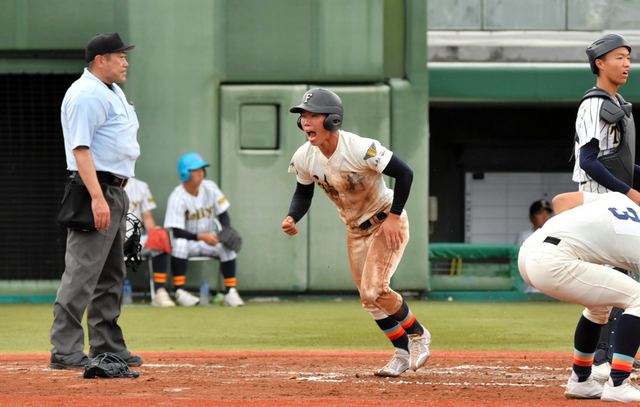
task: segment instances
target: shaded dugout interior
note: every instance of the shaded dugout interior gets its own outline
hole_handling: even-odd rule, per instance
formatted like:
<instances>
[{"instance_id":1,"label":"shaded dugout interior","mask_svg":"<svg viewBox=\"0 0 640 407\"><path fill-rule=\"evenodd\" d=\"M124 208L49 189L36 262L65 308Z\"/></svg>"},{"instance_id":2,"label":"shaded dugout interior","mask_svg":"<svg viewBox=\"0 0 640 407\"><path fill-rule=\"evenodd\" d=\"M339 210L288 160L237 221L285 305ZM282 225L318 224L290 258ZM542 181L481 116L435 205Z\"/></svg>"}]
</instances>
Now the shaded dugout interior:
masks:
<instances>
[{"instance_id":1,"label":"shaded dugout interior","mask_svg":"<svg viewBox=\"0 0 640 407\"><path fill-rule=\"evenodd\" d=\"M573 154L573 141L578 103L438 103L430 102L430 123L430 195L438 197L438 219L430 236L430 242L463 242L465 238L465 184L465 173L473 173L478 178L485 172L559 172L572 173L574 165ZM640 108L635 104L633 109L634 119L640 117ZM635 179L636 188L640 185Z\"/></svg>"}]
</instances>

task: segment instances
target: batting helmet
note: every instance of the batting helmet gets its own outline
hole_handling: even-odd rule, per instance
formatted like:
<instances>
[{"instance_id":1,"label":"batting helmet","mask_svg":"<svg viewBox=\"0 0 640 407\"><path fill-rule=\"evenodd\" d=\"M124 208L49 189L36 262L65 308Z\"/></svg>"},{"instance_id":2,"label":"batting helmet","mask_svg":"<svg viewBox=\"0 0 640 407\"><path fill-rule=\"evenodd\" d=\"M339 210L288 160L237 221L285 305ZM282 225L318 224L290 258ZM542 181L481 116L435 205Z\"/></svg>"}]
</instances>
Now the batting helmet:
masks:
<instances>
[{"instance_id":1,"label":"batting helmet","mask_svg":"<svg viewBox=\"0 0 640 407\"><path fill-rule=\"evenodd\" d=\"M631 47L625 38L617 34L606 34L595 41L591 44L589 46L586 50L592 72L597 75L599 70L594 62L599 59L611 51L620 47L626 47L631 53Z\"/></svg>"},{"instance_id":2,"label":"batting helmet","mask_svg":"<svg viewBox=\"0 0 640 407\"><path fill-rule=\"evenodd\" d=\"M193 170L205 167L210 166L210 164L206 163L199 154L195 153L188 153L181 157L178 163L178 172L179 176L182 181L188 181L190 178L190 170Z\"/></svg>"},{"instance_id":3,"label":"batting helmet","mask_svg":"<svg viewBox=\"0 0 640 407\"><path fill-rule=\"evenodd\" d=\"M343 105L339 96L330 90L319 88L315 88L306 92L303 96L300 104L290 109L290 113L297 113L301 114L304 111L315 113L327 114L327 118L324 120L323 125L326 130L332 131L336 131L340 129L342 125L343 115ZM299 117L297 123L298 127L302 130L301 117Z\"/></svg>"}]
</instances>

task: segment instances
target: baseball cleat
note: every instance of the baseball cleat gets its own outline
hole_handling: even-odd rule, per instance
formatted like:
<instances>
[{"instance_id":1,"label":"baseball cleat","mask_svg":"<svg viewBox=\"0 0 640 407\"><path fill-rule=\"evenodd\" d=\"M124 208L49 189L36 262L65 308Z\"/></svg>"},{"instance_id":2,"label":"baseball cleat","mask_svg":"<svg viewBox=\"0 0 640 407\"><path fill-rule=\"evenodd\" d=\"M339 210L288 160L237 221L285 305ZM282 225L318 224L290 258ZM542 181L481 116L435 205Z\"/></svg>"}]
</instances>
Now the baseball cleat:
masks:
<instances>
[{"instance_id":1,"label":"baseball cleat","mask_svg":"<svg viewBox=\"0 0 640 407\"><path fill-rule=\"evenodd\" d=\"M585 382L578 382L573 376L569 378L564 395L567 399L599 399L603 393L603 385L594 379L592 374Z\"/></svg>"},{"instance_id":2,"label":"baseball cleat","mask_svg":"<svg viewBox=\"0 0 640 407\"><path fill-rule=\"evenodd\" d=\"M411 360L410 355L402 354L397 351L391 358L387 365L382 368L375 373L375 376L386 377L397 377L409 369Z\"/></svg>"},{"instance_id":3,"label":"baseball cleat","mask_svg":"<svg viewBox=\"0 0 640 407\"><path fill-rule=\"evenodd\" d=\"M430 357L430 353L429 346L431 342L431 337L429 331L423 326L423 335L415 334L409 335L409 349L411 362L410 365L411 370L415 371L424 366Z\"/></svg>"},{"instance_id":4,"label":"baseball cleat","mask_svg":"<svg viewBox=\"0 0 640 407\"><path fill-rule=\"evenodd\" d=\"M159 288L156 292L154 300L152 302L152 306L165 307L175 307L175 303L172 301L167 292L164 288Z\"/></svg>"},{"instance_id":5,"label":"baseball cleat","mask_svg":"<svg viewBox=\"0 0 640 407\"><path fill-rule=\"evenodd\" d=\"M640 386L637 385L631 382L630 378L628 378L619 386L614 386L612 381L610 378L605 384L602 393L601 400L604 401L631 402L640 402Z\"/></svg>"},{"instance_id":6,"label":"baseball cleat","mask_svg":"<svg viewBox=\"0 0 640 407\"><path fill-rule=\"evenodd\" d=\"M599 382L603 383L608 380L610 375L611 369L611 362L606 362L599 365L592 365L592 377Z\"/></svg>"},{"instance_id":7,"label":"baseball cleat","mask_svg":"<svg viewBox=\"0 0 640 407\"><path fill-rule=\"evenodd\" d=\"M177 304L183 306L193 306L197 304L200 300L199 298L182 289L178 289L175 295Z\"/></svg>"},{"instance_id":8,"label":"baseball cleat","mask_svg":"<svg viewBox=\"0 0 640 407\"><path fill-rule=\"evenodd\" d=\"M226 295L225 293L224 300L224 305L234 307L243 306L244 304L237 291L236 288L232 287Z\"/></svg>"},{"instance_id":9,"label":"baseball cleat","mask_svg":"<svg viewBox=\"0 0 640 407\"><path fill-rule=\"evenodd\" d=\"M84 369L88 362L89 362L89 358L85 355L80 359L74 360L73 361L60 355L56 354L52 354L49 364L49 369Z\"/></svg>"}]
</instances>

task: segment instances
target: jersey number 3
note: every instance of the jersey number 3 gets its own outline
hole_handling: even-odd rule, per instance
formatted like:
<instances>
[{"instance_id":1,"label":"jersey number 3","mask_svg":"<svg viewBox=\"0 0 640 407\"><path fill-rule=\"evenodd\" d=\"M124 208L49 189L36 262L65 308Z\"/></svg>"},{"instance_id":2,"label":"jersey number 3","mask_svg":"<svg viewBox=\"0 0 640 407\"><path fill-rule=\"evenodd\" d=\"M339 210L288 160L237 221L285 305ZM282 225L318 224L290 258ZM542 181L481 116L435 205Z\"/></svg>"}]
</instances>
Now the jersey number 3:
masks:
<instances>
[{"instance_id":1,"label":"jersey number 3","mask_svg":"<svg viewBox=\"0 0 640 407\"><path fill-rule=\"evenodd\" d=\"M613 207L607 209L617 218L621 220L626 220L628 219L640 223L640 219L635 211L631 208L626 208L627 210L626 211L622 211L622 213L619 213L617 209Z\"/></svg>"}]
</instances>

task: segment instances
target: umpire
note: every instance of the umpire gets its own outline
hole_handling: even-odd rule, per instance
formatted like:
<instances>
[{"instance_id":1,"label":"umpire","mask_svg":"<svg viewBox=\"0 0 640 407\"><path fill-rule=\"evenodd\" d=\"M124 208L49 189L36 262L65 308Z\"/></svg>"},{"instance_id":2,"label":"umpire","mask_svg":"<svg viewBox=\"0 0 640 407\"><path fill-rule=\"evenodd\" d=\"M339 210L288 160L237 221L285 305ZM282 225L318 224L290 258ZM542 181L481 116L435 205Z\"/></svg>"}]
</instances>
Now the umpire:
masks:
<instances>
[{"instance_id":1,"label":"umpire","mask_svg":"<svg viewBox=\"0 0 640 407\"><path fill-rule=\"evenodd\" d=\"M117 33L101 33L88 40L85 51L85 59L88 65L81 77L70 86L62 102L61 113L67 168L72 172L70 182L86 186L94 219L95 229L90 231L69 228L65 256L65 269L54 305L54 319L50 334L52 346L49 367L53 369L83 369L89 360L84 350L83 316L86 309L91 358L106 352L117 354L130 366L139 366L144 362L140 356L132 355L127 348L118 321L121 311L122 288L126 273L123 249L126 219L129 200L123 188L134 173L135 162L140 152L137 140L138 119L134 110L117 84L125 82L128 65L125 54L135 46L125 45Z\"/></svg>"}]
</instances>

